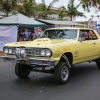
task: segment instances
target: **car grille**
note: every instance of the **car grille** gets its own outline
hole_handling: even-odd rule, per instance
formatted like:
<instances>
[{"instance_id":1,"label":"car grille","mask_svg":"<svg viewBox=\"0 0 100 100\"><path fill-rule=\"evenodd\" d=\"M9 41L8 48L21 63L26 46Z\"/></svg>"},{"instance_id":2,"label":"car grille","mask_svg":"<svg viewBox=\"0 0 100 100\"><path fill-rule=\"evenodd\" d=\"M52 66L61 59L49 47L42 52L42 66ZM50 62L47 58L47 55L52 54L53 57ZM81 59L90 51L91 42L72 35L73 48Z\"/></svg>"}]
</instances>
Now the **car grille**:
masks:
<instances>
[{"instance_id":1,"label":"car grille","mask_svg":"<svg viewBox=\"0 0 100 100\"><path fill-rule=\"evenodd\" d=\"M30 55L35 56L39 56L40 54L40 47L39 49L37 48L28 48L24 49L26 50L26 55L29 55L32 56Z\"/></svg>"},{"instance_id":2,"label":"car grille","mask_svg":"<svg viewBox=\"0 0 100 100\"><path fill-rule=\"evenodd\" d=\"M41 48L36 48L28 47L30 48L20 47L8 47L8 48L13 50L13 52L9 55L15 55L16 48L20 48L23 49L24 48L26 52L26 56L40 56Z\"/></svg>"}]
</instances>

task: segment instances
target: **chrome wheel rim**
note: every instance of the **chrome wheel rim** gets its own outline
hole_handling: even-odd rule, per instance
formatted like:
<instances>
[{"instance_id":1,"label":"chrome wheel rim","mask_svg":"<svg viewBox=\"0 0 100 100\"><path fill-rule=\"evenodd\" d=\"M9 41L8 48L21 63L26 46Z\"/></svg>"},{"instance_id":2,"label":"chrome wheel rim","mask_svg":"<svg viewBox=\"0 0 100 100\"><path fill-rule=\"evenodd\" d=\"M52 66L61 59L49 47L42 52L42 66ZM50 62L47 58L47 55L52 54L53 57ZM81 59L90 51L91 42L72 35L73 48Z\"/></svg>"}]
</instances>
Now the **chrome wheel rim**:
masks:
<instances>
[{"instance_id":1,"label":"chrome wheel rim","mask_svg":"<svg viewBox=\"0 0 100 100\"><path fill-rule=\"evenodd\" d=\"M66 81L67 80L69 75L69 71L68 67L64 66L61 71L61 76L62 80Z\"/></svg>"}]
</instances>

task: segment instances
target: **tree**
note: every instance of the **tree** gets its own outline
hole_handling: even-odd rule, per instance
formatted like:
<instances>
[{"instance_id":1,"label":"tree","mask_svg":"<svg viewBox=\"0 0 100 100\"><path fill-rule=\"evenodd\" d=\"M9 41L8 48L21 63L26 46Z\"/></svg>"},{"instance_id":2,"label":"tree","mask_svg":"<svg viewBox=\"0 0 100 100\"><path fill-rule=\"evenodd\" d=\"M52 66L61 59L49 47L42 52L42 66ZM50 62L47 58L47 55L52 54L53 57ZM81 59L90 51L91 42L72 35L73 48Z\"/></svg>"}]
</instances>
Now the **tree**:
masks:
<instances>
[{"instance_id":1,"label":"tree","mask_svg":"<svg viewBox=\"0 0 100 100\"><path fill-rule=\"evenodd\" d=\"M96 9L100 10L100 0L80 0L80 3L84 9L84 10L88 10L92 7L96 8Z\"/></svg>"},{"instance_id":2,"label":"tree","mask_svg":"<svg viewBox=\"0 0 100 100\"><path fill-rule=\"evenodd\" d=\"M65 11L67 16L70 17L71 21L73 20L71 19L77 16L86 17L84 14L85 13L80 12L77 10L80 5L79 3L76 7L74 4L74 0L70 0L66 8L64 7L63 6L63 11Z\"/></svg>"},{"instance_id":3,"label":"tree","mask_svg":"<svg viewBox=\"0 0 100 100\"><path fill-rule=\"evenodd\" d=\"M19 2L22 2L22 0L0 0L0 11L4 12L6 17L7 15L8 17L9 13L10 13L14 12L12 11L15 10L17 5L18 5Z\"/></svg>"},{"instance_id":4,"label":"tree","mask_svg":"<svg viewBox=\"0 0 100 100\"><path fill-rule=\"evenodd\" d=\"M36 6L38 7L36 8L38 12L38 16L39 15L38 17L42 17L40 18L46 19L48 15L49 14L53 14L53 11L50 9L52 8L54 3L58 1L59 0L54 0L48 5L50 6L47 6L44 0L42 0L42 3Z\"/></svg>"},{"instance_id":5,"label":"tree","mask_svg":"<svg viewBox=\"0 0 100 100\"><path fill-rule=\"evenodd\" d=\"M34 16L35 16L35 5L33 0L24 0L22 5L20 6L19 7L18 12L23 14L29 17Z\"/></svg>"},{"instance_id":6,"label":"tree","mask_svg":"<svg viewBox=\"0 0 100 100\"><path fill-rule=\"evenodd\" d=\"M58 16L60 20L63 20L64 17L68 17L67 16L65 12L66 11L64 6L63 5L60 9L59 13L58 11Z\"/></svg>"}]
</instances>

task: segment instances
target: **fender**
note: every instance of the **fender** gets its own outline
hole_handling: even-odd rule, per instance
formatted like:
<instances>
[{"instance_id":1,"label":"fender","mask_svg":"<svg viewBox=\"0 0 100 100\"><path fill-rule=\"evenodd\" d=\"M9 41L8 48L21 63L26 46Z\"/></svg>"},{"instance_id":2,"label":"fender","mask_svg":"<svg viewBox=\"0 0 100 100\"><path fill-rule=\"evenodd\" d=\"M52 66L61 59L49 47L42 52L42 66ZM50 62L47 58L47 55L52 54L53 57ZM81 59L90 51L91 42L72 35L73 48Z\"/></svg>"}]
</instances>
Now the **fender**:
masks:
<instances>
[{"instance_id":1,"label":"fender","mask_svg":"<svg viewBox=\"0 0 100 100\"><path fill-rule=\"evenodd\" d=\"M62 56L68 65L70 69L71 67L71 66L69 62L67 57L63 54L62 55Z\"/></svg>"}]
</instances>

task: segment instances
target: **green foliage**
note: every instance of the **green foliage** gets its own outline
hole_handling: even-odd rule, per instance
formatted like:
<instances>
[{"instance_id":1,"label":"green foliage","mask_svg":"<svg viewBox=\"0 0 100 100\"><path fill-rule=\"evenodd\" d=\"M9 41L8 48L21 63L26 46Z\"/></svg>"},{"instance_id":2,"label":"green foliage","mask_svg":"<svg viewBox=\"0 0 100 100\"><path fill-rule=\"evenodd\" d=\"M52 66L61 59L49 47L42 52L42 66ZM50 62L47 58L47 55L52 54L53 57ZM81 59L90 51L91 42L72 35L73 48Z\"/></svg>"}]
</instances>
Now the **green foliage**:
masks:
<instances>
[{"instance_id":1,"label":"green foliage","mask_svg":"<svg viewBox=\"0 0 100 100\"><path fill-rule=\"evenodd\" d=\"M38 18L41 18L46 19L48 14L54 13L51 11L51 7L52 8L54 3L58 1L59 0L54 0L48 5L50 6L47 6L44 0L42 0L42 3L36 6L38 7L36 8L38 12L38 16L39 14Z\"/></svg>"},{"instance_id":2,"label":"green foliage","mask_svg":"<svg viewBox=\"0 0 100 100\"><path fill-rule=\"evenodd\" d=\"M80 2L80 3L84 9L84 10L89 11L90 11L90 8L93 7L97 10L100 10L100 0L79 0Z\"/></svg>"},{"instance_id":3,"label":"green foliage","mask_svg":"<svg viewBox=\"0 0 100 100\"><path fill-rule=\"evenodd\" d=\"M13 12L16 8L18 3L22 1L20 0L0 0L0 11L4 12L6 17L7 15L8 17L8 14Z\"/></svg>"},{"instance_id":4,"label":"green foliage","mask_svg":"<svg viewBox=\"0 0 100 100\"><path fill-rule=\"evenodd\" d=\"M65 10L66 12L66 10L64 6L63 5L60 9L60 10L58 14L60 20L63 20L64 17L67 17Z\"/></svg>"},{"instance_id":5,"label":"green foliage","mask_svg":"<svg viewBox=\"0 0 100 100\"><path fill-rule=\"evenodd\" d=\"M66 13L66 16L70 17L70 18L72 22L72 18L77 16L86 17L84 14L85 13L80 12L77 10L80 5L79 3L76 7L74 4L74 1L76 0L69 0L69 2L67 6L68 7L64 7L63 5L61 12L60 10L59 17L61 17L59 18L64 17L64 13Z\"/></svg>"},{"instance_id":6,"label":"green foliage","mask_svg":"<svg viewBox=\"0 0 100 100\"><path fill-rule=\"evenodd\" d=\"M33 1L34 0L24 0L23 2L23 6L20 6L18 10L18 12L23 14L29 17L34 16L36 15L34 15L35 9L35 5Z\"/></svg>"},{"instance_id":7,"label":"green foliage","mask_svg":"<svg viewBox=\"0 0 100 100\"><path fill-rule=\"evenodd\" d=\"M75 0L69 0L69 2L67 6L67 7L62 6L58 11L52 9L54 3L58 2L58 0L54 0L47 6L45 2L45 0L42 0L42 3L36 5L35 3L34 5L34 0L0 0L0 11L4 12L6 17L7 15L8 17L9 13L15 14L18 13L18 12L30 17L36 17L40 18L47 19L49 14L58 14L60 20L64 20L62 19L67 16L71 18L71 21L73 17L79 16L83 16L85 17L84 13L81 12L77 10L80 7L78 6L82 6L84 10L90 12L90 8L93 7L100 10L100 0L79 0L80 2L79 4L75 6L74 3ZM19 4L21 3L22 5Z\"/></svg>"}]
</instances>

